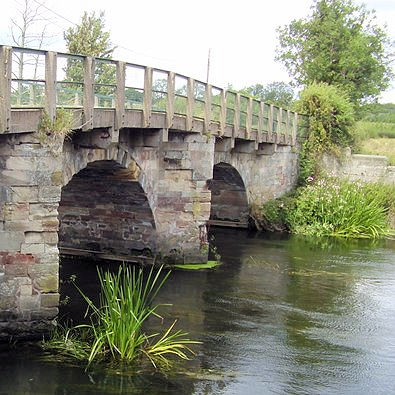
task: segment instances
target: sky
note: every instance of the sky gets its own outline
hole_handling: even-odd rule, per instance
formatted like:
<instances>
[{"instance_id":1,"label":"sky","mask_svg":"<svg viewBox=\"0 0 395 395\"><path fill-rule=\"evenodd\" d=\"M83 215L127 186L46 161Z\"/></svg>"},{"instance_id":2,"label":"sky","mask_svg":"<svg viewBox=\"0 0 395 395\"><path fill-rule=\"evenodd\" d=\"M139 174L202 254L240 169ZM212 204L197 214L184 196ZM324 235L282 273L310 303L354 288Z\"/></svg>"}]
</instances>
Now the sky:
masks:
<instances>
[{"instance_id":1,"label":"sky","mask_svg":"<svg viewBox=\"0 0 395 395\"><path fill-rule=\"evenodd\" d=\"M170 70L202 81L206 81L208 51L211 51L209 83L223 88L230 84L237 89L258 83L265 84L274 81L290 82L291 78L287 73L283 65L275 61L275 50L278 43L276 28L288 24L294 19L302 18L308 15L312 0L236 0L201 0L197 1L177 0L131 0L127 1L115 0L70 0L64 1L46 0L28 0L33 4L43 3L48 33L52 35L42 48L58 51L65 51L63 32L68 28L79 22L84 11L105 11L105 27L110 31L112 43L117 46L113 58L119 60ZM395 24L390 22L395 20L395 0L367 0L363 2L369 10L375 8L378 24L388 24L387 30L391 38L395 41ZM0 27L0 44L11 44L10 30L11 19L17 17L17 11L25 0L1 0ZM395 102L395 81L394 86L382 95L380 102Z\"/></svg>"}]
</instances>

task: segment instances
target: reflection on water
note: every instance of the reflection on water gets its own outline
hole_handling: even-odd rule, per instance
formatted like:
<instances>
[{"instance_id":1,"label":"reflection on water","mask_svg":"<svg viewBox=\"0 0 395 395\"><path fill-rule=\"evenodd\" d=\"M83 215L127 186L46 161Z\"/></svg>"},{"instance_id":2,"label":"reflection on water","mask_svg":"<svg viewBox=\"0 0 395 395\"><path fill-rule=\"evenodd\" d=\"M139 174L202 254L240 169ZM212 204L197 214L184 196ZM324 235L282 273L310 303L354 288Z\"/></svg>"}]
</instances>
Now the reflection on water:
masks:
<instances>
[{"instance_id":1,"label":"reflection on water","mask_svg":"<svg viewBox=\"0 0 395 395\"><path fill-rule=\"evenodd\" d=\"M90 368L87 372L81 365L66 366L31 348L0 352L0 394L202 394L257 394L272 393L317 394L345 393L386 394L395 392L395 267L395 241L353 241L250 234L243 231L219 230L214 232L215 242L224 263L215 270L199 272L174 271L160 294L160 302L174 304L162 309L166 326L176 317L179 327L188 331L191 337L204 342L194 347L197 354L195 360L176 365L171 372L161 373L139 366L132 369L119 366ZM73 274L77 274L77 283L92 297L97 297L98 292L95 267L92 263L63 260L61 275L65 281ZM63 298L67 293L71 302L63 307L61 313L78 321L82 319L85 305L73 287L65 282L62 287ZM154 329L160 329L162 323L157 319L148 323Z\"/></svg>"}]
</instances>

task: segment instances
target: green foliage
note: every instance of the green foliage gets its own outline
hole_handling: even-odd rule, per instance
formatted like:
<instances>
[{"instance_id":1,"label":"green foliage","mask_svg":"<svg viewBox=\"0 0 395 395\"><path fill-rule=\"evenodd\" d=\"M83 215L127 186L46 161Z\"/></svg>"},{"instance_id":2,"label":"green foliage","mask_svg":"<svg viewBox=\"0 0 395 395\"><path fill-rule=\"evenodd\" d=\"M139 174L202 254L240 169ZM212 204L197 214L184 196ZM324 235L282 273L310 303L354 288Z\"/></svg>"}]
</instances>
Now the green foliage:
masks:
<instances>
[{"instance_id":1,"label":"green foliage","mask_svg":"<svg viewBox=\"0 0 395 395\"><path fill-rule=\"evenodd\" d=\"M382 137L395 138L395 123L381 122L361 121L357 121L355 127L355 138L359 140L363 140L371 138L377 138Z\"/></svg>"},{"instance_id":2,"label":"green foliage","mask_svg":"<svg viewBox=\"0 0 395 395\"><path fill-rule=\"evenodd\" d=\"M88 305L87 314L90 310L90 324L79 325L73 328L55 332L49 341L44 342L44 348L62 353L62 354L91 362L95 360L105 360L109 359L127 362L131 362L145 354L155 366L162 365L169 366L168 355L175 355L183 359L188 359L188 352L193 353L187 346L198 342L187 339L185 332L181 331L172 332L175 322L156 340L160 334L147 335L143 330L143 324L152 316L161 318L157 311L160 305L154 305L154 299L168 277L169 273L161 277L161 267L155 274L153 267L145 278L142 269L136 270L126 266L121 266L116 274L98 271L101 290L99 307L95 305L83 292L79 290Z\"/></svg>"},{"instance_id":3,"label":"green foliage","mask_svg":"<svg viewBox=\"0 0 395 395\"><path fill-rule=\"evenodd\" d=\"M264 102L269 104L273 104L285 108L290 108L294 100L294 93L293 89L290 85L283 82L274 81L274 82L265 85L257 84L241 89L239 93L246 94Z\"/></svg>"},{"instance_id":4,"label":"green foliage","mask_svg":"<svg viewBox=\"0 0 395 395\"><path fill-rule=\"evenodd\" d=\"M394 55L391 51L391 43L385 30L376 24L374 12L366 10L364 5L357 5L351 0L315 0L312 6L312 14L303 19L294 20L288 25L278 29L279 39L279 45L276 59L284 64L290 76L294 77L297 84L306 86L315 82L323 82L340 87L347 92L352 102L356 104L376 98L379 93L387 88L392 77L391 64Z\"/></svg>"},{"instance_id":5,"label":"green foliage","mask_svg":"<svg viewBox=\"0 0 395 395\"><path fill-rule=\"evenodd\" d=\"M337 152L338 147L344 147L350 145L353 141L353 135L354 115L353 106L346 96L337 87L322 83L314 83L300 93L300 98L295 104L295 110L308 116L304 118L303 133L302 138L305 139L302 145L302 150L300 156L300 182L304 183L307 178L311 176L317 176L319 172L318 164L323 152Z\"/></svg>"},{"instance_id":6,"label":"green foliage","mask_svg":"<svg viewBox=\"0 0 395 395\"><path fill-rule=\"evenodd\" d=\"M386 195L387 187L376 184L372 185L324 178L317 182L299 189L295 197L293 209L288 212L287 220L289 227L293 233L321 236L333 236L363 238L375 238L385 235L388 229L388 214L391 203Z\"/></svg>"}]
</instances>

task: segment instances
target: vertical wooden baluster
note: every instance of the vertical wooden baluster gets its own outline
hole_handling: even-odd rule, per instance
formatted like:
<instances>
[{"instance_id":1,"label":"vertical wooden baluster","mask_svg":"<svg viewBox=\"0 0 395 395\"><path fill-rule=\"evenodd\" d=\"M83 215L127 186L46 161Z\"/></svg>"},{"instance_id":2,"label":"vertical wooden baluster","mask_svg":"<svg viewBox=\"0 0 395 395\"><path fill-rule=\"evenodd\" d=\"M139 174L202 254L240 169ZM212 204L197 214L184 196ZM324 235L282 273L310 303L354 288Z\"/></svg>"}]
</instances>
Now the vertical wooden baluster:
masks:
<instances>
[{"instance_id":1,"label":"vertical wooden baluster","mask_svg":"<svg viewBox=\"0 0 395 395\"><path fill-rule=\"evenodd\" d=\"M167 127L168 129L172 127L174 120L175 97L175 75L172 71L168 73L167 88L167 95L166 116L166 121Z\"/></svg>"},{"instance_id":2,"label":"vertical wooden baluster","mask_svg":"<svg viewBox=\"0 0 395 395\"><path fill-rule=\"evenodd\" d=\"M116 91L115 114L115 129L117 130L121 129L124 125L125 111L125 76L126 66L125 62L117 61L116 64Z\"/></svg>"},{"instance_id":3,"label":"vertical wooden baluster","mask_svg":"<svg viewBox=\"0 0 395 395\"><path fill-rule=\"evenodd\" d=\"M188 78L187 85L187 101L186 122L186 128L188 131L193 129L193 121L194 101L194 86L195 82L192 78Z\"/></svg>"},{"instance_id":4,"label":"vertical wooden baluster","mask_svg":"<svg viewBox=\"0 0 395 395\"><path fill-rule=\"evenodd\" d=\"M211 110L212 96L212 86L206 83L205 88L205 98L204 119L204 133L209 133L210 129L211 122L212 108Z\"/></svg>"},{"instance_id":5,"label":"vertical wooden baluster","mask_svg":"<svg viewBox=\"0 0 395 395\"><path fill-rule=\"evenodd\" d=\"M292 145L295 145L296 143L298 127L298 121L299 121L298 117L298 113L294 113L294 117L292 133Z\"/></svg>"},{"instance_id":6,"label":"vertical wooden baluster","mask_svg":"<svg viewBox=\"0 0 395 395\"><path fill-rule=\"evenodd\" d=\"M56 116L56 84L57 78L56 74L57 70L57 55L55 52L47 51L45 59L45 109L49 117L53 121Z\"/></svg>"},{"instance_id":7,"label":"vertical wooden baluster","mask_svg":"<svg viewBox=\"0 0 395 395\"><path fill-rule=\"evenodd\" d=\"M144 94L143 117L143 121L144 127L148 127L149 126L151 122L152 104L152 80L153 72L152 68L148 67L145 68L144 83Z\"/></svg>"},{"instance_id":8,"label":"vertical wooden baluster","mask_svg":"<svg viewBox=\"0 0 395 395\"><path fill-rule=\"evenodd\" d=\"M274 105L272 104L271 103L269 107L268 122L268 142L274 142L272 141L273 137L273 131L274 113Z\"/></svg>"},{"instance_id":9,"label":"vertical wooden baluster","mask_svg":"<svg viewBox=\"0 0 395 395\"><path fill-rule=\"evenodd\" d=\"M0 133L10 132L11 108L11 86L12 64L12 48L5 46L0 46Z\"/></svg>"},{"instance_id":10,"label":"vertical wooden baluster","mask_svg":"<svg viewBox=\"0 0 395 395\"><path fill-rule=\"evenodd\" d=\"M84 113L82 130L87 131L93 129L93 125L94 105L95 101L94 86L94 72L95 62L94 58L90 57L84 57L84 92L83 113Z\"/></svg>"},{"instance_id":11,"label":"vertical wooden baluster","mask_svg":"<svg viewBox=\"0 0 395 395\"><path fill-rule=\"evenodd\" d=\"M234 110L235 108L234 117L234 123L233 138L235 138L238 136L240 124L240 104L241 98L240 93L236 93Z\"/></svg>"},{"instance_id":12,"label":"vertical wooden baluster","mask_svg":"<svg viewBox=\"0 0 395 395\"><path fill-rule=\"evenodd\" d=\"M290 110L287 110L286 113L286 118L285 135L285 144L289 144L290 143L289 140L290 132L289 134L290 120Z\"/></svg>"},{"instance_id":13,"label":"vertical wooden baluster","mask_svg":"<svg viewBox=\"0 0 395 395\"><path fill-rule=\"evenodd\" d=\"M258 141L259 143L263 142L263 136L264 118L264 107L265 103L261 101L259 104L258 123Z\"/></svg>"},{"instance_id":14,"label":"vertical wooden baluster","mask_svg":"<svg viewBox=\"0 0 395 395\"><path fill-rule=\"evenodd\" d=\"M219 135L222 136L224 135L226 124L226 94L224 89L221 90L220 105L221 105L220 112L220 130Z\"/></svg>"},{"instance_id":15,"label":"vertical wooden baluster","mask_svg":"<svg viewBox=\"0 0 395 395\"><path fill-rule=\"evenodd\" d=\"M283 110L280 106L278 109L277 120L277 128L276 141L277 143L281 143L281 136L283 133L282 126Z\"/></svg>"},{"instance_id":16,"label":"vertical wooden baluster","mask_svg":"<svg viewBox=\"0 0 395 395\"><path fill-rule=\"evenodd\" d=\"M246 129L246 138L249 139L250 139L251 135L252 125L252 106L253 100L250 96L248 99L247 106L247 110Z\"/></svg>"}]
</instances>

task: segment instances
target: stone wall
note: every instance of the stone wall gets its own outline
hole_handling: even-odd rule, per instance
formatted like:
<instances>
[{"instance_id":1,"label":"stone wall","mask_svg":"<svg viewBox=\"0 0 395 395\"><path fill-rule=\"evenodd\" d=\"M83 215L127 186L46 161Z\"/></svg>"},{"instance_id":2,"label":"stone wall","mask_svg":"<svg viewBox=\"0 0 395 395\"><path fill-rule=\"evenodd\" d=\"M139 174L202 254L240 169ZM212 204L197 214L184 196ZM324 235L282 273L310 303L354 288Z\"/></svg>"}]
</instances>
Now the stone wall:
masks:
<instances>
[{"instance_id":1,"label":"stone wall","mask_svg":"<svg viewBox=\"0 0 395 395\"><path fill-rule=\"evenodd\" d=\"M250 153L238 152L237 149L232 150L216 151L214 160L215 164L221 163L228 163L238 171L243 181L246 190L249 207L254 204L260 205L271 199L279 197L293 189L297 181L298 169L298 152L289 146L278 146L270 145L270 151L263 153Z\"/></svg>"},{"instance_id":2,"label":"stone wall","mask_svg":"<svg viewBox=\"0 0 395 395\"><path fill-rule=\"evenodd\" d=\"M131 256L138 255L152 256L156 255L155 240L156 240L154 219L146 195L132 172L124 169L114 161L97 161L87 165L87 167L76 174L62 190L59 212L60 227L59 232L59 246L107 253L117 255Z\"/></svg>"},{"instance_id":3,"label":"stone wall","mask_svg":"<svg viewBox=\"0 0 395 395\"><path fill-rule=\"evenodd\" d=\"M328 155L324 156L322 163L325 170L330 174L337 177L346 178L352 181L377 182L382 182L390 184L395 184L395 166L390 166L388 163L388 158L381 156L371 155L351 154L349 150L347 150L341 159Z\"/></svg>"}]
</instances>

